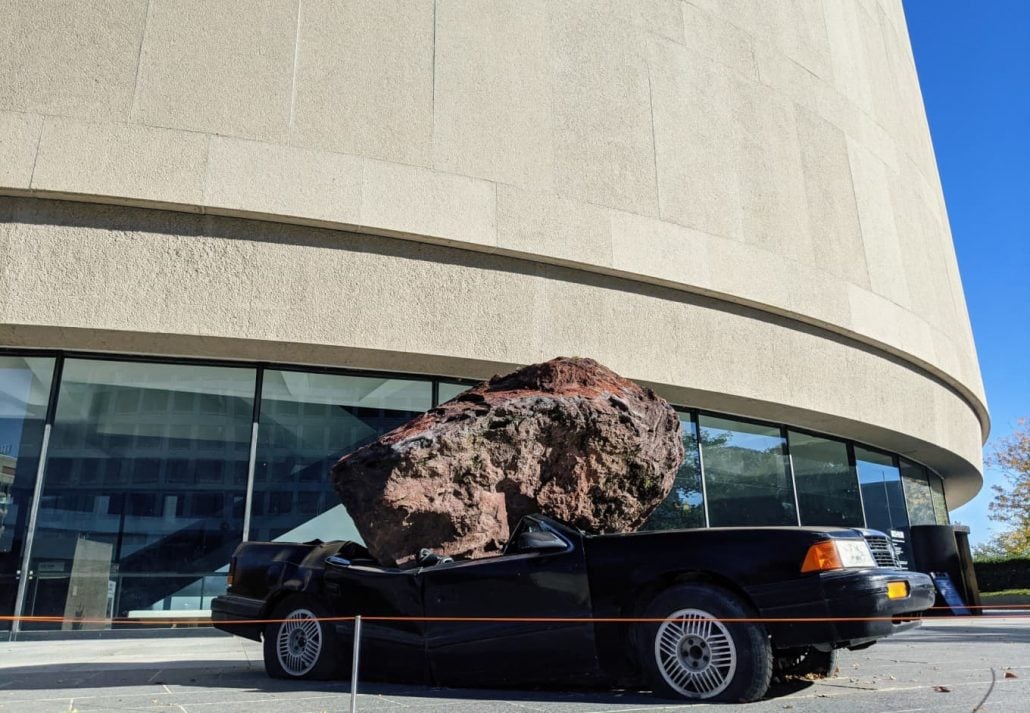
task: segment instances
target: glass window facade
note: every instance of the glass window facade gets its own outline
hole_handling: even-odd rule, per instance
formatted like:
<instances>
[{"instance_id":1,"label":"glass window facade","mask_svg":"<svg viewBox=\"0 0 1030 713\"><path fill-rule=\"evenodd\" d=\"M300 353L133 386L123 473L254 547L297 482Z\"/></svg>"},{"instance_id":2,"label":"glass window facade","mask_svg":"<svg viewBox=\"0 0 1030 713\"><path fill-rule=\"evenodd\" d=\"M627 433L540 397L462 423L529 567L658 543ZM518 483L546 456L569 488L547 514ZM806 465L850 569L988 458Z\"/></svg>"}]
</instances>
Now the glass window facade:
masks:
<instances>
[{"instance_id":1,"label":"glass window facade","mask_svg":"<svg viewBox=\"0 0 1030 713\"><path fill-rule=\"evenodd\" d=\"M438 384L438 392L437 403L445 403L470 388L469 384L447 381L440 381Z\"/></svg>"},{"instance_id":2,"label":"glass window facade","mask_svg":"<svg viewBox=\"0 0 1030 713\"><path fill-rule=\"evenodd\" d=\"M690 414L679 413L681 434L685 450L684 461L676 475L672 489L669 495L655 511L641 529L650 530L683 529L704 527L706 523L704 503L704 487L702 481L696 424Z\"/></svg>"},{"instance_id":3,"label":"glass window facade","mask_svg":"<svg viewBox=\"0 0 1030 713\"><path fill-rule=\"evenodd\" d=\"M404 423L432 406L432 383L424 380L377 378L268 369L263 376L249 539L295 541L343 539L362 541L352 521L333 490L328 478L330 468L341 456Z\"/></svg>"},{"instance_id":4,"label":"glass window facade","mask_svg":"<svg viewBox=\"0 0 1030 713\"><path fill-rule=\"evenodd\" d=\"M860 480L867 527L887 532L909 526L902 486L900 470L895 464L893 456L864 448L855 447L856 464Z\"/></svg>"},{"instance_id":5,"label":"glass window facade","mask_svg":"<svg viewBox=\"0 0 1030 713\"><path fill-rule=\"evenodd\" d=\"M78 623L74 620L134 616L147 610L202 610L211 597L224 590L224 575L217 576L242 538L255 376L253 369L69 359L64 362L33 546L25 613L32 616L63 616L63 628L105 628L104 623ZM205 590L204 585L218 581L213 590Z\"/></svg>"},{"instance_id":6,"label":"glass window facade","mask_svg":"<svg viewBox=\"0 0 1030 713\"><path fill-rule=\"evenodd\" d=\"M931 493L931 499L934 509L937 524L949 524L950 521L945 496L943 482L938 476L931 474L928 477Z\"/></svg>"},{"instance_id":7,"label":"glass window facade","mask_svg":"<svg viewBox=\"0 0 1030 713\"><path fill-rule=\"evenodd\" d=\"M929 525L936 524L936 520L930 487L925 469L921 466L902 459L899 459L908 517L910 525Z\"/></svg>"},{"instance_id":8,"label":"glass window facade","mask_svg":"<svg viewBox=\"0 0 1030 713\"><path fill-rule=\"evenodd\" d=\"M851 465L846 443L799 432L788 431L790 456L796 483L800 520L803 525L834 525L848 527L863 527L864 521L858 479L855 470Z\"/></svg>"},{"instance_id":9,"label":"glass window facade","mask_svg":"<svg viewBox=\"0 0 1030 713\"><path fill-rule=\"evenodd\" d=\"M22 628L107 628L112 620L195 615L209 608L211 599L224 591L229 556L241 540L361 539L327 479L331 466L342 456L470 386L454 380L296 368L73 356L0 354L0 613L64 618L60 624L22 624ZM650 530L712 526L809 525L867 526L890 532L915 524L948 522L943 481L920 465L857 444L771 424L684 409L678 413L686 456L669 495L643 526ZM28 555L27 577L19 576Z\"/></svg>"},{"instance_id":10,"label":"glass window facade","mask_svg":"<svg viewBox=\"0 0 1030 713\"><path fill-rule=\"evenodd\" d=\"M0 616L14 615L18 584L18 573L21 569L28 523L44 433L44 428L55 364L54 358L8 356L0 355ZM10 622L0 621L0 630L10 629Z\"/></svg>"},{"instance_id":11,"label":"glass window facade","mask_svg":"<svg viewBox=\"0 0 1030 713\"><path fill-rule=\"evenodd\" d=\"M785 451L786 442L779 427L723 418L702 414L699 421L701 453L708 501L709 525L714 526L772 525L798 525L796 503Z\"/></svg>"}]
</instances>

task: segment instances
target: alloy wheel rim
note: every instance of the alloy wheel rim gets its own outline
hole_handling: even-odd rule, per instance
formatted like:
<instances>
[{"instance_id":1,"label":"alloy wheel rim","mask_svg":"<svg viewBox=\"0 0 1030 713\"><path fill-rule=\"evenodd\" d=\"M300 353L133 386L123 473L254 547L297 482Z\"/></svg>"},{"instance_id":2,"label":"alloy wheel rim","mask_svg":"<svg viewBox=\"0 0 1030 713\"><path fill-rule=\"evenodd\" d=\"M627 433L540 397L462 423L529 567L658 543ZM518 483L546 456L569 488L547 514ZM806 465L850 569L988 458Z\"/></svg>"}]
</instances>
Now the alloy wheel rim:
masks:
<instances>
[{"instance_id":1,"label":"alloy wheel rim","mask_svg":"<svg viewBox=\"0 0 1030 713\"><path fill-rule=\"evenodd\" d=\"M278 660L284 671L292 676L301 676L311 671L318 662L323 643L321 627L315 614L307 609L297 609L287 615L278 630L276 648Z\"/></svg>"},{"instance_id":2,"label":"alloy wheel rim","mask_svg":"<svg viewBox=\"0 0 1030 713\"><path fill-rule=\"evenodd\" d=\"M732 680L736 669L737 658L734 642L727 628L709 613L698 609L684 609L673 613L661 624L655 637L654 653L658 668L665 682L679 694L688 698L706 699L717 695L726 689Z\"/></svg>"}]
</instances>

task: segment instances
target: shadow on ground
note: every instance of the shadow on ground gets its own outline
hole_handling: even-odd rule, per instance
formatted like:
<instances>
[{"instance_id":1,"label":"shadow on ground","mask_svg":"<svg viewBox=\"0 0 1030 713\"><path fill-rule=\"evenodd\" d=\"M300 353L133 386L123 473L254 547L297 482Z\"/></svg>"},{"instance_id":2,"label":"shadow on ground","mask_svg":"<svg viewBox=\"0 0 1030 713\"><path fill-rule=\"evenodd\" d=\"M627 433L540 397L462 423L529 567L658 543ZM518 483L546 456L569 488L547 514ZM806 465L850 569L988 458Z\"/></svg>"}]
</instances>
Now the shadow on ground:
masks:
<instances>
[{"instance_id":1,"label":"shadow on ground","mask_svg":"<svg viewBox=\"0 0 1030 713\"><path fill-rule=\"evenodd\" d=\"M61 690L72 696L79 690L119 687L170 686L224 688L230 687L243 691L265 693L350 693L350 685L348 680L318 681L279 680L267 677L260 663L248 664L234 661L205 661L202 666L183 663L151 662L76 664L11 667L0 669L0 689L5 693L16 691ZM396 699L499 700L530 703L535 702L623 703L631 705L667 705L668 701L647 691L588 689L471 689L442 688L419 685L367 682L359 685L360 694ZM775 681L766 698L786 696L812 686L812 682L804 680Z\"/></svg>"},{"instance_id":2,"label":"shadow on ground","mask_svg":"<svg viewBox=\"0 0 1030 713\"><path fill-rule=\"evenodd\" d=\"M999 622L995 624L988 624L986 619L980 619L980 623L975 626L952 625L933 627L933 620L927 620L923 627L917 628L904 633L903 643L928 642L938 643L949 642L975 642L1020 643L1025 644L1030 642L1030 628L1022 627L1017 627Z\"/></svg>"}]
</instances>

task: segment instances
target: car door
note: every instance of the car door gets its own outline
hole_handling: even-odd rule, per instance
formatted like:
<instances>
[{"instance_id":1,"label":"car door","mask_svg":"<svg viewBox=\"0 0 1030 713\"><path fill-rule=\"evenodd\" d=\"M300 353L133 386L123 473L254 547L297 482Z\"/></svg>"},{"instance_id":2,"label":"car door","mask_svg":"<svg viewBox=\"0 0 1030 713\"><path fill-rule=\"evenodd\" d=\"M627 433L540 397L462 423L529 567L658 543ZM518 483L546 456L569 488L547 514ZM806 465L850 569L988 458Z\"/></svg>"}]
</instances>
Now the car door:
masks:
<instances>
[{"instance_id":1,"label":"car door","mask_svg":"<svg viewBox=\"0 0 1030 713\"><path fill-rule=\"evenodd\" d=\"M373 618L362 623L361 646L361 675L363 679L389 681L428 681L428 672L425 651L425 627L420 574L414 570L402 570L349 562L346 558L330 557L325 562L322 585L324 600L335 617L350 617L356 614ZM336 623L336 631L344 661L348 662L353 643L354 623L348 619Z\"/></svg>"},{"instance_id":2,"label":"car door","mask_svg":"<svg viewBox=\"0 0 1030 713\"><path fill-rule=\"evenodd\" d=\"M540 618L588 618L592 613L586 565L580 536L570 531L550 529L538 522L529 522L517 529L512 541L532 530L552 533L537 538L565 544L559 549L553 546L511 546L505 555L486 559L440 564L423 572L427 643L432 675L437 683L448 685L502 685L509 683L580 680L597 672L593 623L570 621L533 621ZM482 621L454 621L468 616Z\"/></svg>"}]
</instances>

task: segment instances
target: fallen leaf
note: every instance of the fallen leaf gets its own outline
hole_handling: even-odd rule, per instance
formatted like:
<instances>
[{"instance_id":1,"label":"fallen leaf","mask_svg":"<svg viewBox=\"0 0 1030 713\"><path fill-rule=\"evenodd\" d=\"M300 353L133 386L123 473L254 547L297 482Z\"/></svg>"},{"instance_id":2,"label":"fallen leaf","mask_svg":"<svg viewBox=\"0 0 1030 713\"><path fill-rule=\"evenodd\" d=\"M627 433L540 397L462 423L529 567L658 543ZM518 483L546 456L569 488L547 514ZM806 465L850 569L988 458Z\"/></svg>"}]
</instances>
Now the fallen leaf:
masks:
<instances>
[{"instance_id":1,"label":"fallen leaf","mask_svg":"<svg viewBox=\"0 0 1030 713\"><path fill-rule=\"evenodd\" d=\"M1014 679L1019 677L1014 673L1010 671L1006 671L1005 674L1004 678L1009 679Z\"/></svg>"},{"instance_id":2,"label":"fallen leaf","mask_svg":"<svg viewBox=\"0 0 1030 713\"><path fill-rule=\"evenodd\" d=\"M934 691L938 692L947 693L951 692L951 689L945 686L934 686Z\"/></svg>"}]
</instances>

